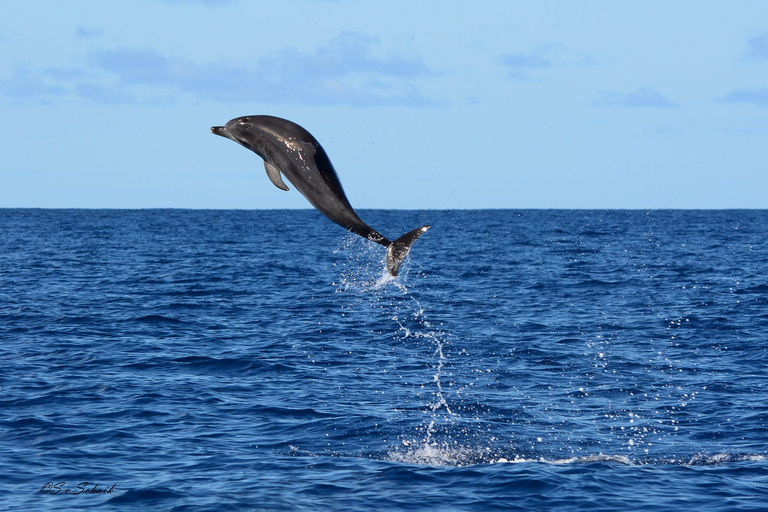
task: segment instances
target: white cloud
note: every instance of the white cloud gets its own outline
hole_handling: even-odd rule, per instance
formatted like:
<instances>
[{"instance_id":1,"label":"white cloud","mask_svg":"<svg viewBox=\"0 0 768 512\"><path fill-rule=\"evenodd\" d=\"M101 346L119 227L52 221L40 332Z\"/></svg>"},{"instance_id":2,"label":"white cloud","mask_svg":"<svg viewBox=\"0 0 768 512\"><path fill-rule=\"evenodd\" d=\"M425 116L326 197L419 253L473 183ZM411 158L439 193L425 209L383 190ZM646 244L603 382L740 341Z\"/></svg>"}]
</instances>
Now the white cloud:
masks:
<instances>
[{"instance_id":1,"label":"white cloud","mask_svg":"<svg viewBox=\"0 0 768 512\"><path fill-rule=\"evenodd\" d=\"M136 49L126 48L92 51L87 60L89 67L85 74L80 70L48 69L47 78L58 80L57 88L71 91L91 100L110 103L140 101L152 102L182 92L199 99L236 103L244 102L291 103L318 105L324 104L433 106L438 103L420 92L414 80L437 75L418 58L383 52L378 39L358 33L346 32L309 52L290 47L260 57L251 62L221 62L197 63L188 59L163 55L153 48Z\"/></svg>"},{"instance_id":2,"label":"white cloud","mask_svg":"<svg viewBox=\"0 0 768 512\"><path fill-rule=\"evenodd\" d=\"M528 52L507 53L500 56L496 59L502 66L506 77L524 81L537 81L541 71L557 67L591 65L595 63L594 59L577 53L567 49L561 44L551 43L537 46Z\"/></svg>"},{"instance_id":3,"label":"white cloud","mask_svg":"<svg viewBox=\"0 0 768 512\"><path fill-rule=\"evenodd\" d=\"M80 38L87 38L85 39L93 38L97 38L103 35L103 30L97 28L93 28L80 26L76 30L76 36Z\"/></svg>"},{"instance_id":4,"label":"white cloud","mask_svg":"<svg viewBox=\"0 0 768 512\"><path fill-rule=\"evenodd\" d=\"M640 87L635 91L630 93L608 92L602 93L600 98L592 104L598 106L614 106L637 107L666 108L678 106L667 98L656 89L651 87Z\"/></svg>"},{"instance_id":5,"label":"white cloud","mask_svg":"<svg viewBox=\"0 0 768 512\"><path fill-rule=\"evenodd\" d=\"M76 84L75 89L80 96L105 104L133 104L137 102L135 96L121 89L112 87L106 87L102 85L85 82Z\"/></svg>"},{"instance_id":6,"label":"white cloud","mask_svg":"<svg viewBox=\"0 0 768 512\"><path fill-rule=\"evenodd\" d=\"M768 31L767 33L748 39L748 49L745 54L748 58L763 59L768 59Z\"/></svg>"},{"instance_id":7,"label":"white cloud","mask_svg":"<svg viewBox=\"0 0 768 512\"><path fill-rule=\"evenodd\" d=\"M532 71L554 67L553 54L555 50L561 48L560 45L552 44L538 46L527 53L513 53L501 55L498 60L504 68L507 77L520 80L533 80Z\"/></svg>"},{"instance_id":8,"label":"white cloud","mask_svg":"<svg viewBox=\"0 0 768 512\"><path fill-rule=\"evenodd\" d=\"M768 107L768 87L764 88L756 89L745 89L733 91L723 97L720 101L731 103L746 103L758 107Z\"/></svg>"},{"instance_id":9,"label":"white cloud","mask_svg":"<svg viewBox=\"0 0 768 512\"><path fill-rule=\"evenodd\" d=\"M28 99L35 99L44 102L48 102L54 98L62 96L67 93L67 89L46 76L42 76L33 72L27 67L19 67L11 77L0 80L0 94L8 98L17 100Z\"/></svg>"},{"instance_id":10,"label":"white cloud","mask_svg":"<svg viewBox=\"0 0 768 512\"><path fill-rule=\"evenodd\" d=\"M161 0L162 2L170 4L201 4L201 5L217 7L222 6L233 5L236 3L235 0Z\"/></svg>"}]
</instances>

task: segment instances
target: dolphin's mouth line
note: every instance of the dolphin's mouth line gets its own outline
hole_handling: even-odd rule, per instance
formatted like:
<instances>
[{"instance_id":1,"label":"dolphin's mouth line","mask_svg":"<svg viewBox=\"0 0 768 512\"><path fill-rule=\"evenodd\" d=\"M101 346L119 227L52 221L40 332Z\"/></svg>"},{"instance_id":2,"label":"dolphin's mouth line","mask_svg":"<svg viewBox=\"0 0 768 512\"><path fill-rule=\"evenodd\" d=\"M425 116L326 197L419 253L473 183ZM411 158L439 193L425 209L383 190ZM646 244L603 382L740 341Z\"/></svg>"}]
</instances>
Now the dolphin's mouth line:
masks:
<instances>
[{"instance_id":1,"label":"dolphin's mouth line","mask_svg":"<svg viewBox=\"0 0 768 512\"><path fill-rule=\"evenodd\" d=\"M229 132L225 126L215 126L211 128L211 132L216 135L218 135L229 139L245 147L250 150L252 150L251 146L247 143L237 138L236 136Z\"/></svg>"},{"instance_id":2,"label":"dolphin's mouth line","mask_svg":"<svg viewBox=\"0 0 768 512\"><path fill-rule=\"evenodd\" d=\"M211 132L216 135L218 135L232 140L236 142L240 142L233 136L232 136L224 126L215 126L211 128Z\"/></svg>"}]
</instances>

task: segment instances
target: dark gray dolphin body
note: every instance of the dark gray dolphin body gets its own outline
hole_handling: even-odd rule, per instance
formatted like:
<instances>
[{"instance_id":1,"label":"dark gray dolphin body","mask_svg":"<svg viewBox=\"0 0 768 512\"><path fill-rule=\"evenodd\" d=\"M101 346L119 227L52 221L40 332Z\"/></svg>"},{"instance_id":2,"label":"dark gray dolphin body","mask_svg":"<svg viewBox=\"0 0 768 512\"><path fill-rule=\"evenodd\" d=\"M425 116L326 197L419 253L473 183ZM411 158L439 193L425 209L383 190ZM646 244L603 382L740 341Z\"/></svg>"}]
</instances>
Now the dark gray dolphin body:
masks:
<instances>
[{"instance_id":1,"label":"dark gray dolphin body","mask_svg":"<svg viewBox=\"0 0 768 512\"><path fill-rule=\"evenodd\" d=\"M289 190L281 178L281 174L319 211L336 223L354 233L386 247L387 251L387 268L393 276L397 276L400 265L410 249L412 243L422 235L430 226L423 226L407 233L394 241L389 240L361 220L348 201L335 170L322 146L308 131L293 122L273 116L258 115L241 117L231 120L224 126L211 127L212 133L228 138L251 150L263 159L268 177L280 189Z\"/></svg>"}]
</instances>

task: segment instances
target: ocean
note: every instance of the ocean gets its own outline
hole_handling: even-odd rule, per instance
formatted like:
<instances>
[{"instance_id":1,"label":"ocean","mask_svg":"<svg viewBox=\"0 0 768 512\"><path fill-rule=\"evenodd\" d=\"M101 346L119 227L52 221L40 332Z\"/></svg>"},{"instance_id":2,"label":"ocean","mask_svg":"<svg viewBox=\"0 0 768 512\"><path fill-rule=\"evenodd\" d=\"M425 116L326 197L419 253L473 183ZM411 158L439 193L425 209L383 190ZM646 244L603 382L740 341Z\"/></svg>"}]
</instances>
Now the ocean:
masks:
<instances>
[{"instance_id":1,"label":"ocean","mask_svg":"<svg viewBox=\"0 0 768 512\"><path fill-rule=\"evenodd\" d=\"M599 210L360 211L362 219L391 239L425 223L433 227L415 243L397 279L384 276L384 248L347 233L315 211L109 210L3 209L0 220L0 510L163 510L167 511L372 510L764 511L768 509L768 211L609 211Z\"/></svg>"}]
</instances>

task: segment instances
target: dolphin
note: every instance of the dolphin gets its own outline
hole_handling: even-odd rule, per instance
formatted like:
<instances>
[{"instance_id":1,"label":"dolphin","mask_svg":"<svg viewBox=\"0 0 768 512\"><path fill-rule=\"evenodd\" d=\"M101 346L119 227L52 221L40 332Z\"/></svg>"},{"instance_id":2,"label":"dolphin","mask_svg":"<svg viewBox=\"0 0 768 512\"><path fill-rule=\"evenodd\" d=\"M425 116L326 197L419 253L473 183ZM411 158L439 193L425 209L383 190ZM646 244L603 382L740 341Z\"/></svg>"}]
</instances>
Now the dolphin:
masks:
<instances>
[{"instance_id":1,"label":"dolphin","mask_svg":"<svg viewBox=\"0 0 768 512\"><path fill-rule=\"evenodd\" d=\"M347 199L337 174L322 146L306 129L290 121L273 116L255 115L232 119L224 126L215 126L211 128L212 133L232 140L254 152L263 159L267 175L274 185L283 190L289 190L282 179L281 174L319 211L334 222L352 232L387 248L386 267L391 275L396 276L403 260L407 255L411 246L430 226L426 225L415 229L392 241L385 237L361 220Z\"/></svg>"}]
</instances>

